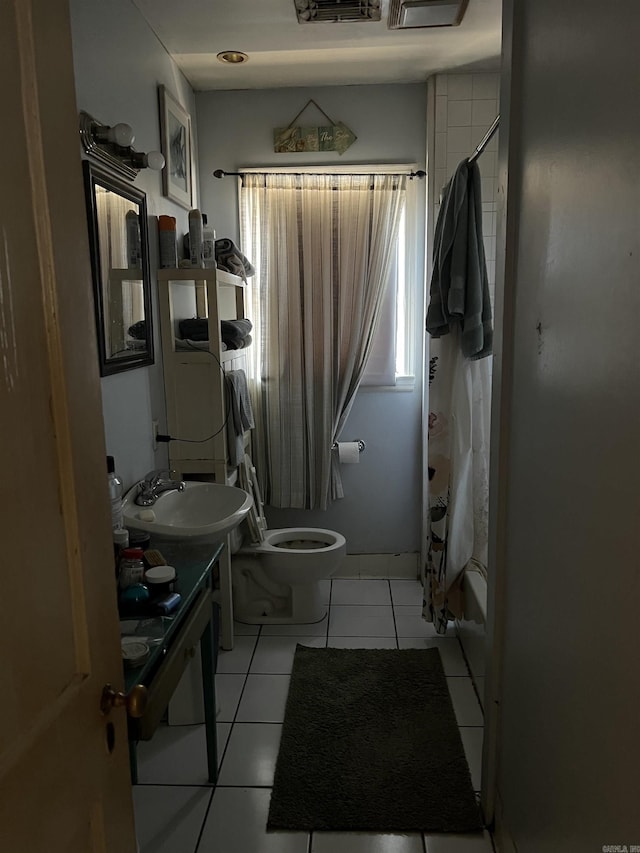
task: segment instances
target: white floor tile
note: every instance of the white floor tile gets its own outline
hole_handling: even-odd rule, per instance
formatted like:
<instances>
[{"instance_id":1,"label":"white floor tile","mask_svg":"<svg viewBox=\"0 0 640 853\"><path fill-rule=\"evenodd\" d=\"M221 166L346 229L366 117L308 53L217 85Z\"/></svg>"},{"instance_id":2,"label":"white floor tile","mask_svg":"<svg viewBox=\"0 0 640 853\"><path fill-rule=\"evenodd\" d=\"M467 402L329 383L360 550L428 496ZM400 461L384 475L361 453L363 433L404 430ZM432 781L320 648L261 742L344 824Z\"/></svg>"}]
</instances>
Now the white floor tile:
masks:
<instances>
[{"instance_id":1,"label":"white floor tile","mask_svg":"<svg viewBox=\"0 0 640 853\"><path fill-rule=\"evenodd\" d=\"M422 616L422 607L418 605L407 606L403 605L394 605L394 611L398 635L398 637L432 637L436 638L444 636L455 637L455 626L453 622L450 622L445 635L438 635L433 624L424 620Z\"/></svg>"},{"instance_id":2,"label":"white floor tile","mask_svg":"<svg viewBox=\"0 0 640 853\"><path fill-rule=\"evenodd\" d=\"M431 637L421 638L415 638L400 637L398 641L399 649L418 648L422 649L437 647L440 653L445 675L450 676L468 676L468 669L458 641L455 637L444 637L440 639Z\"/></svg>"},{"instance_id":3,"label":"white floor tile","mask_svg":"<svg viewBox=\"0 0 640 853\"><path fill-rule=\"evenodd\" d=\"M326 615L320 622L291 625L287 624L267 624L262 627L261 636L326 636L327 630L328 617Z\"/></svg>"},{"instance_id":4,"label":"white floor tile","mask_svg":"<svg viewBox=\"0 0 640 853\"><path fill-rule=\"evenodd\" d=\"M351 580L343 579L333 581L331 595L331 605L391 605L391 600L388 580Z\"/></svg>"},{"instance_id":5,"label":"white floor tile","mask_svg":"<svg viewBox=\"0 0 640 853\"><path fill-rule=\"evenodd\" d=\"M320 648L326 645L325 635L316 637L294 636L260 636L251 665L250 673L281 674L291 674L293 659L297 644Z\"/></svg>"},{"instance_id":6,"label":"white floor tile","mask_svg":"<svg viewBox=\"0 0 640 853\"><path fill-rule=\"evenodd\" d=\"M217 716L217 722L233 722L236 713L246 677L244 674L230 674L220 673L216 675L216 694L218 711Z\"/></svg>"},{"instance_id":7,"label":"white floor tile","mask_svg":"<svg viewBox=\"0 0 640 853\"><path fill-rule=\"evenodd\" d=\"M247 673L257 641L257 636L243 636L241 635L234 638L234 648L229 651L220 650L218 654L217 666L216 673Z\"/></svg>"},{"instance_id":8,"label":"white floor tile","mask_svg":"<svg viewBox=\"0 0 640 853\"><path fill-rule=\"evenodd\" d=\"M282 723L284 719L284 714L290 679L290 675L255 674L248 676L236 718L237 722L251 722Z\"/></svg>"},{"instance_id":9,"label":"white floor tile","mask_svg":"<svg viewBox=\"0 0 640 853\"><path fill-rule=\"evenodd\" d=\"M314 832L312 836L311 853L423 853L422 837L418 834L384 834L351 832L345 833L323 832Z\"/></svg>"},{"instance_id":10,"label":"white floor tile","mask_svg":"<svg viewBox=\"0 0 640 853\"><path fill-rule=\"evenodd\" d=\"M447 682L457 720L459 726L483 726L484 722L481 707L479 703L470 677L448 677Z\"/></svg>"},{"instance_id":11,"label":"white floor tile","mask_svg":"<svg viewBox=\"0 0 640 853\"><path fill-rule=\"evenodd\" d=\"M407 580L392 580L390 582L392 601L394 605L415 606L422 607L423 595L423 586L419 581Z\"/></svg>"},{"instance_id":12,"label":"white floor tile","mask_svg":"<svg viewBox=\"0 0 640 853\"><path fill-rule=\"evenodd\" d=\"M157 786L134 786L133 795L136 830L140 853L190 853L195 849L212 794L213 788Z\"/></svg>"},{"instance_id":13,"label":"white floor tile","mask_svg":"<svg viewBox=\"0 0 640 853\"><path fill-rule=\"evenodd\" d=\"M222 723L217 723L217 740L218 762L219 768L221 765L226 747L232 727L231 723L226 722Z\"/></svg>"},{"instance_id":14,"label":"white floor tile","mask_svg":"<svg viewBox=\"0 0 640 853\"><path fill-rule=\"evenodd\" d=\"M396 637L337 637L329 636L327 643L327 647L338 648L349 648L354 649L358 648L379 649L395 649L398 647Z\"/></svg>"},{"instance_id":15,"label":"white floor tile","mask_svg":"<svg viewBox=\"0 0 640 853\"><path fill-rule=\"evenodd\" d=\"M233 727L224 757L218 781L218 785L271 787L273 781L273 776L280 743L281 725L262 723L236 723Z\"/></svg>"},{"instance_id":16,"label":"white floor tile","mask_svg":"<svg viewBox=\"0 0 640 853\"><path fill-rule=\"evenodd\" d=\"M326 605L329 605L330 601L331 587L331 579L326 579L319 582L320 593L322 602Z\"/></svg>"},{"instance_id":17,"label":"white floor tile","mask_svg":"<svg viewBox=\"0 0 640 853\"><path fill-rule=\"evenodd\" d=\"M137 748L138 772L139 784L192 785L209 785L207 765L205 725L200 724L191 726L159 726L150 741L140 742ZM218 742L218 759L220 763L228 732L218 724L216 729Z\"/></svg>"},{"instance_id":18,"label":"white floor tile","mask_svg":"<svg viewBox=\"0 0 640 853\"><path fill-rule=\"evenodd\" d=\"M493 849L489 833L485 831L484 833L455 834L426 835L425 838L427 853L493 853Z\"/></svg>"},{"instance_id":19,"label":"white floor tile","mask_svg":"<svg viewBox=\"0 0 640 853\"><path fill-rule=\"evenodd\" d=\"M395 628L391 606L332 605L330 613L329 636L388 637L396 637Z\"/></svg>"},{"instance_id":20,"label":"white floor tile","mask_svg":"<svg viewBox=\"0 0 640 853\"><path fill-rule=\"evenodd\" d=\"M479 791L481 787L482 750L483 738L483 729L479 727L461 727L459 729L471 775L472 783L474 790Z\"/></svg>"},{"instance_id":21,"label":"white floor tile","mask_svg":"<svg viewBox=\"0 0 640 853\"><path fill-rule=\"evenodd\" d=\"M254 636L259 634L260 629L261 625L248 624L234 621L234 635L241 636Z\"/></svg>"},{"instance_id":22,"label":"white floor tile","mask_svg":"<svg viewBox=\"0 0 640 853\"><path fill-rule=\"evenodd\" d=\"M215 791L212 804L205 825L197 853L307 853L309 840L308 832L282 832L266 831L266 827L271 791L263 788L232 788L218 787ZM188 849L184 848L180 853L187 853Z\"/></svg>"}]
</instances>

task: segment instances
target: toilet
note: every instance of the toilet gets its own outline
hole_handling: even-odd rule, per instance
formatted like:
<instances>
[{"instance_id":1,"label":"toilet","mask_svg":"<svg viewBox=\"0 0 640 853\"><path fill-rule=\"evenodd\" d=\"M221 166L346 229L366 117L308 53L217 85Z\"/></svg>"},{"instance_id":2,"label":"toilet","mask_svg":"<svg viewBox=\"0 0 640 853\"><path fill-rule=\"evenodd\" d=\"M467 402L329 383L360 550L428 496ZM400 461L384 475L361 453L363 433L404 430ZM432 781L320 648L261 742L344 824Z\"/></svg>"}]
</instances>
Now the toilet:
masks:
<instances>
[{"instance_id":1,"label":"toilet","mask_svg":"<svg viewBox=\"0 0 640 853\"><path fill-rule=\"evenodd\" d=\"M320 581L330 578L338 569L346 553L346 540L340 533L325 529L294 527L268 530L254 465L246 454L239 468L241 486L253 497L254 505L244 524L234 532L238 534L232 541L232 579L234 618L239 622L253 624L301 624L321 621L326 615L328 607L322 597Z\"/></svg>"}]
</instances>

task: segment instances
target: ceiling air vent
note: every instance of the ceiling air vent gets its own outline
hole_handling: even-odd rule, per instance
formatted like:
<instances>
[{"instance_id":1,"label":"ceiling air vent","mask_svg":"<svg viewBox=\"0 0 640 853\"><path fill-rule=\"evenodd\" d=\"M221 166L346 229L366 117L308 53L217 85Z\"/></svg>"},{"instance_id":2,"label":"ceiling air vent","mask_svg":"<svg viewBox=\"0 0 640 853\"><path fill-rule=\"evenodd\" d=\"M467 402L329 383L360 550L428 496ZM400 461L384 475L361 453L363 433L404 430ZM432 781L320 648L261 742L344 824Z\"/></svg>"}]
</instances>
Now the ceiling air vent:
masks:
<instances>
[{"instance_id":1,"label":"ceiling air vent","mask_svg":"<svg viewBox=\"0 0 640 853\"><path fill-rule=\"evenodd\" d=\"M371 21L377 21L381 20L380 0L294 0L299 23L337 23L358 21L362 22Z\"/></svg>"},{"instance_id":2,"label":"ceiling air vent","mask_svg":"<svg viewBox=\"0 0 640 853\"><path fill-rule=\"evenodd\" d=\"M467 6L468 0L391 0L388 19L388 29L430 27L457 26L461 21Z\"/></svg>"}]
</instances>

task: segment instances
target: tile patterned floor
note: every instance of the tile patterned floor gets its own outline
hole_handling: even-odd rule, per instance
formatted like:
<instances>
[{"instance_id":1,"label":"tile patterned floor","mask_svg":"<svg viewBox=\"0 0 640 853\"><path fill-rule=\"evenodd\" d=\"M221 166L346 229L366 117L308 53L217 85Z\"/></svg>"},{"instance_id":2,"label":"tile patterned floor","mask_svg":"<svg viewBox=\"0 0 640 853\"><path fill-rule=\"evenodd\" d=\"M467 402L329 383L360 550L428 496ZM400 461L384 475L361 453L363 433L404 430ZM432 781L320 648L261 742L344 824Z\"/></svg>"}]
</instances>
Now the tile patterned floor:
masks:
<instances>
[{"instance_id":1,"label":"tile patterned floor","mask_svg":"<svg viewBox=\"0 0 640 853\"><path fill-rule=\"evenodd\" d=\"M314 626L248 626L237 624L234 650L220 653L216 681L218 700L218 742L221 775L215 788L207 784L204 725L162 727L150 742L141 744L138 751L139 783L133 790L140 853L492 853L490 834L444 835L307 832L267 832L265 827L293 656L297 642L316 647L369 648L439 648L474 785L479 790L483 715L454 631L442 638L420 616L422 588L417 582L406 580L336 580L326 582L324 593L330 606L329 618Z\"/></svg>"}]
</instances>

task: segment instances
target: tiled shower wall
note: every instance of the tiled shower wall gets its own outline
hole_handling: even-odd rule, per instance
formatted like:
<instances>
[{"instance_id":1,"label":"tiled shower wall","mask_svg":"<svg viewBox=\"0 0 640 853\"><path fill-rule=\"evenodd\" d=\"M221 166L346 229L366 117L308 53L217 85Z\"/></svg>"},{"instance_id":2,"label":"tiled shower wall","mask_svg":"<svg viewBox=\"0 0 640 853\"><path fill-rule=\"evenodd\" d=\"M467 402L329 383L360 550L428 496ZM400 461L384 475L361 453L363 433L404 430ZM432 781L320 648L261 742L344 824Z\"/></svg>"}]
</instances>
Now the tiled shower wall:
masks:
<instances>
[{"instance_id":1,"label":"tiled shower wall","mask_svg":"<svg viewBox=\"0 0 640 853\"><path fill-rule=\"evenodd\" d=\"M449 74L437 75L435 79L435 144L430 148L434 155L434 164L430 174L434 176L433 209L433 223L437 220L440 194L460 161L471 154L489 128L499 111L499 73L478 73L474 74ZM492 299L495 281L496 235L496 202L498 133L496 133L478 160L482 181L483 231L487 264L487 270Z\"/></svg>"}]
</instances>

